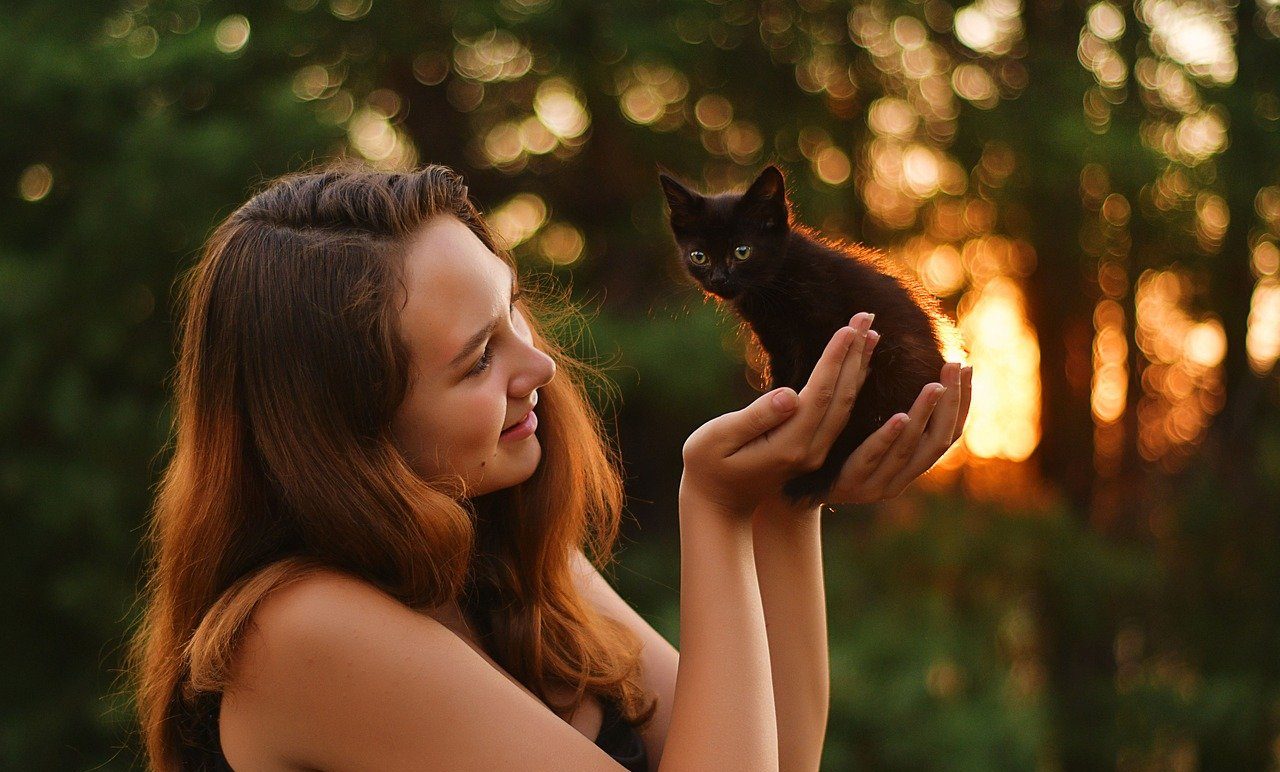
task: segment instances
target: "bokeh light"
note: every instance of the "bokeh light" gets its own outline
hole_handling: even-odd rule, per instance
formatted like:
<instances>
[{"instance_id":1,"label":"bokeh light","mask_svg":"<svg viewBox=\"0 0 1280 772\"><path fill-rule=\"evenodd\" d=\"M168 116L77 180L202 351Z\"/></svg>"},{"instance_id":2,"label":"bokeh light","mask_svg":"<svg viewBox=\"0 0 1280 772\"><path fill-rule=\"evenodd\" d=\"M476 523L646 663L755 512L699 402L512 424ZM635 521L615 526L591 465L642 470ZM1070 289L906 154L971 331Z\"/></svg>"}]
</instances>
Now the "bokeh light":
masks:
<instances>
[{"instance_id":1,"label":"bokeh light","mask_svg":"<svg viewBox=\"0 0 1280 772\"><path fill-rule=\"evenodd\" d=\"M532 67L532 53L511 33L504 30L492 30L481 37L461 40L454 49L453 61L455 70L464 77L481 82L509 81L523 77Z\"/></svg>"},{"instance_id":2,"label":"bokeh light","mask_svg":"<svg viewBox=\"0 0 1280 772\"><path fill-rule=\"evenodd\" d=\"M1140 0L1134 7L1138 18L1148 25L1151 31L1150 42L1154 50L1185 66L1193 74L1221 84L1230 83L1235 79L1237 68L1232 33L1227 24L1233 13L1231 7L1192 0L1181 2L1173 0Z\"/></svg>"},{"instance_id":3,"label":"bokeh light","mask_svg":"<svg viewBox=\"0 0 1280 772\"><path fill-rule=\"evenodd\" d=\"M1095 434L1096 453L1095 464L1098 472L1104 474L1117 462L1122 451L1123 427L1118 425L1127 408L1129 373L1128 362L1129 350L1124 309L1117 301L1103 298L1095 306L1093 322L1094 334L1092 350L1093 368L1090 395L1091 410L1099 430ZM1111 425L1116 425L1117 432L1104 431Z\"/></svg>"},{"instance_id":4,"label":"bokeh light","mask_svg":"<svg viewBox=\"0 0 1280 772\"><path fill-rule=\"evenodd\" d=\"M1122 12L1116 5L1106 1L1097 3L1090 7L1087 13L1087 26L1089 31L1100 39L1110 42L1118 40L1123 34L1126 28L1125 18Z\"/></svg>"},{"instance_id":5,"label":"bokeh light","mask_svg":"<svg viewBox=\"0 0 1280 772\"><path fill-rule=\"evenodd\" d=\"M815 173L823 182L832 185L839 185L848 180L851 170L850 160L843 150L833 146L828 146L819 152L812 162Z\"/></svg>"},{"instance_id":6,"label":"bokeh light","mask_svg":"<svg viewBox=\"0 0 1280 772\"><path fill-rule=\"evenodd\" d=\"M1246 344L1246 348L1250 366L1254 372L1263 375L1270 373L1274 368L1277 360L1280 356L1280 280L1273 276L1266 276L1257 283L1251 298Z\"/></svg>"},{"instance_id":7,"label":"bokeh light","mask_svg":"<svg viewBox=\"0 0 1280 772\"><path fill-rule=\"evenodd\" d=\"M687 77L676 69L664 63L652 62L639 62L619 71L617 78L620 108L624 116L632 122L662 130L672 130L683 123L680 107L688 93L689 85Z\"/></svg>"},{"instance_id":8,"label":"bokeh light","mask_svg":"<svg viewBox=\"0 0 1280 772\"><path fill-rule=\"evenodd\" d=\"M707 94L700 98L695 105L695 117L699 124L706 129L719 130L728 126L733 118L733 110L732 103L724 97L714 94Z\"/></svg>"},{"instance_id":9,"label":"bokeh light","mask_svg":"<svg viewBox=\"0 0 1280 772\"><path fill-rule=\"evenodd\" d=\"M330 9L334 16L345 21L353 21L361 18L368 14L372 7L372 0L329 0Z\"/></svg>"},{"instance_id":10,"label":"bokeh light","mask_svg":"<svg viewBox=\"0 0 1280 772\"><path fill-rule=\"evenodd\" d=\"M380 110L374 107L363 107L353 114L348 125L348 138L350 145L374 167L388 171L403 171L413 168L417 162L418 154L410 137L392 124Z\"/></svg>"},{"instance_id":11,"label":"bokeh light","mask_svg":"<svg viewBox=\"0 0 1280 772\"><path fill-rule=\"evenodd\" d=\"M976 52L996 56L1008 54L1022 33L1021 10L1021 0L980 0L973 4L959 9L954 16L954 28L956 36L963 44Z\"/></svg>"},{"instance_id":12,"label":"bokeh light","mask_svg":"<svg viewBox=\"0 0 1280 772\"><path fill-rule=\"evenodd\" d=\"M550 132L561 140L573 140L582 136L590 125L590 116L576 90L568 80L556 77L547 79L539 85L534 101L534 111L538 118Z\"/></svg>"},{"instance_id":13,"label":"bokeh light","mask_svg":"<svg viewBox=\"0 0 1280 772\"><path fill-rule=\"evenodd\" d=\"M579 260L583 255L585 246L585 238L579 229L567 223L553 222L544 227L538 238L538 252L551 264L561 266L571 265Z\"/></svg>"},{"instance_id":14,"label":"bokeh light","mask_svg":"<svg viewBox=\"0 0 1280 772\"><path fill-rule=\"evenodd\" d=\"M249 40L250 34L250 25L248 20L244 15L234 14L221 19L214 32L214 41L218 50L225 54L233 54L242 50Z\"/></svg>"},{"instance_id":15,"label":"bokeh light","mask_svg":"<svg viewBox=\"0 0 1280 772\"><path fill-rule=\"evenodd\" d=\"M546 204L540 196L530 193L521 193L514 196L494 210L489 216L489 222L495 234L506 249L513 249L534 236L547 221L548 211Z\"/></svg>"},{"instance_id":16,"label":"bokeh light","mask_svg":"<svg viewBox=\"0 0 1280 772\"><path fill-rule=\"evenodd\" d=\"M52 188L53 182L53 175L47 164L39 163L28 166L19 177L18 190L20 197L24 200L30 202L40 201L48 195Z\"/></svg>"},{"instance_id":17,"label":"bokeh light","mask_svg":"<svg viewBox=\"0 0 1280 772\"><path fill-rule=\"evenodd\" d=\"M1000 277L991 280L961 303L959 326L968 347L974 371L973 396L964 441L969 451L978 458L1000 458L1020 461L1029 457L1038 444L1040 436L1040 401L1039 344L1026 315L1026 303L1022 291L1012 279Z\"/></svg>"},{"instance_id":18,"label":"bokeh light","mask_svg":"<svg viewBox=\"0 0 1280 772\"><path fill-rule=\"evenodd\" d=\"M1221 408L1224 396L1221 363L1226 351L1226 337L1220 320L1211 314L1196 317L1187 307L1193 296L1194 282L1190 274L1177 268L1163 271L1147 270L1139 277L1135 290L1137 317L1136 340L1148 363L1141 377L1143 393L1138 405L1138 448L1144 459L1158 462L1169 471L1179 469L1190 457L1190 452L1202 439L1210 419Z\"/></svg>"}]
</instances>

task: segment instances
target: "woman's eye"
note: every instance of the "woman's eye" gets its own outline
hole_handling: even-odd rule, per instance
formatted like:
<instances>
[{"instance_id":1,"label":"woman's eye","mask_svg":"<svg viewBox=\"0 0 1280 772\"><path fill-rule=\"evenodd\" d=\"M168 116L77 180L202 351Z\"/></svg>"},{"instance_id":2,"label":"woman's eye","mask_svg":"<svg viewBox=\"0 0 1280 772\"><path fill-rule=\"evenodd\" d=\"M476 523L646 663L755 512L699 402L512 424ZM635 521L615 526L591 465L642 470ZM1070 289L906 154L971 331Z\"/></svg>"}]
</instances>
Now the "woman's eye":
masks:
<instances>
[{"instance_id":1,"label":"woman's eye","mask_svg":"<svg viewBox=\"0 0 1280 772\"><path fill-rule=\"evenodd\" d=\"M492 340L486 346L481 356L477 362L469 372L469 375L476 375L487 370L492 361Z\"/></svg>"},{"instance_id":2,"label":"woman's eye","mask_svg":"<svg viewBox=\"0 0 1280 772\"><path fill-rule=\"evenodd\" d=\"M481 356L476 363L468 373L468 375L477 375L487 370L492 362L493 356L493 342L492 338L486 344L485 348ZM518 316L515 312L514 306L516 301L520 299L522 295L522 290L517 289L512 294L509 312L514 318Z\"/></svg>"},{"instance_id":3,"label":"woman's eye","mask_svg":"<svg viewBox=\"0 0 1280 772\"><path fill-rule=\"evenodd\" d=\"M750 257L752 249L749 245L739 245L734 250L735 257L740 260L744 260Z\"/></svg>"},{"instance_id":4,"label":"woman's eye","mask_svg":"<svg viewBox=\"0 0 1280 772\"><path fill-rule=\"evenodd\" d=\"M697 265L705 265L708 261L707 257L703 251L692 251L689 255L690 261Z\"/></svg>"}]
</instances>

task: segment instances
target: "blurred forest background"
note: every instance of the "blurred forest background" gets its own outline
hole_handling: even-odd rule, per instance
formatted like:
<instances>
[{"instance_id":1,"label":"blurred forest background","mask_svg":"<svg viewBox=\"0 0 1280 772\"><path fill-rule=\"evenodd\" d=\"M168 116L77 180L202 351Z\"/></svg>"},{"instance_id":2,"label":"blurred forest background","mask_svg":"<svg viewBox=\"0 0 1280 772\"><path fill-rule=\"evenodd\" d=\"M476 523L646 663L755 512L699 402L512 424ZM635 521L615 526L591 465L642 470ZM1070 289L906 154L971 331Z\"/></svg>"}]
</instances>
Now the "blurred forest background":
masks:
<instances>
[{"instance_id":1,"label":"blurred forest background","mask_svg":"<svg viewBox=\"0 0 1280 772\"><path fill-rule=\"evenodd\" d=\"M342 153L390 170L439 161L462 171L526 274L552 274L593 312L578 351L605 364L614 388L597 392L628 461L630 514L615 576L621 591L669 638L678 635L675 500L682 440L700 424L753 396L741 334L683 278L664 224L657 163L713 190L746 183L768 161L786 169L800 221L883 248L942 298L965 336L977 378L967 435L930 474L898 500L825 514L834 693L824 770L1009 769L1280 769L1280 377L1280 4L1275 0L796 0L443 0L134 0L93 3L9 0L0 7L0 443L0 539L15 550L4 562L0 767L25 770L140 769L129 703L118 695L123 638L133 623L150 489L167 458L174 276L193 261L210 229L266 179Z\"/></svg>"}]
</instances>

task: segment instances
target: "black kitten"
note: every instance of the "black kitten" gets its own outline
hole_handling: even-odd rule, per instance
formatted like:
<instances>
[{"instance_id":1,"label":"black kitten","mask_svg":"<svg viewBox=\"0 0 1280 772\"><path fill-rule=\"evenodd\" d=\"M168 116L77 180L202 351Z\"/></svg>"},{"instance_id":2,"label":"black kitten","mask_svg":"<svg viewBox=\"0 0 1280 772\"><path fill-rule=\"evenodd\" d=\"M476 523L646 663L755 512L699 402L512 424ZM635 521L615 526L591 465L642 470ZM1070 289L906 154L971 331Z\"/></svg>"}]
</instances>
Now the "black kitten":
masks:
<instances>
[{"instance_id":1,"label":"black kitten","mask_svg":"<svg viewBox=\"0 0 1280 772\"><path fill-rule=\"evenodd\" d=\"M847 426L835 441L822 468L787 481L782 491L795 503L823 501L849 455L894 413L907 412L924 386L939 379L944 360L936 324L945 319L936 299L913 279L893 270L879 253L860 245L836 245L792 221L781 170L769 165L744 194L700 195L663 173L659 176L670 210L670 225L686 268L706 291L723 299L749 324L769 358L770 389L786 385L800 392L833 334L859 312L874 313L873 328L881 335L870 360L868 376L856 400Z\"/></svg>"}]
</instances>

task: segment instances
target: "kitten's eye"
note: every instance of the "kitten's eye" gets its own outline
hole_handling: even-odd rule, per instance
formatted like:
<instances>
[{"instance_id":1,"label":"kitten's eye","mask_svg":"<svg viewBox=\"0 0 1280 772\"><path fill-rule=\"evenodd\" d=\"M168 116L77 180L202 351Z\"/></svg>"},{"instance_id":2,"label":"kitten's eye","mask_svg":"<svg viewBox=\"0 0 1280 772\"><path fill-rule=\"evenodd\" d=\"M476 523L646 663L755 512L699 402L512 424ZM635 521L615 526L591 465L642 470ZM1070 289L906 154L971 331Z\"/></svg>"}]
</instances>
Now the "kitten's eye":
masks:
<instances>
[{"instance_id":1,"label":"kitten's eye","mask_svg":"<svg viewBox=\"0 0 1280 772\"><path fill-rule=\"evenodd\" d=\"M739 245L734 250L735 257L740 260L746 260L751 256L752 249L749 245Z\"/></svg>"},{"instance_id":2,"label":"kitten's eye","mask_svg":"<svg viewBox=\"0 0 1280 772\"><path fill-rule=\"evenodd\" d=\"M704 252L700 251L692 251L689 255L690 260L696 265L707 265L708 259Z\"/></svg>"}]
</instances>

